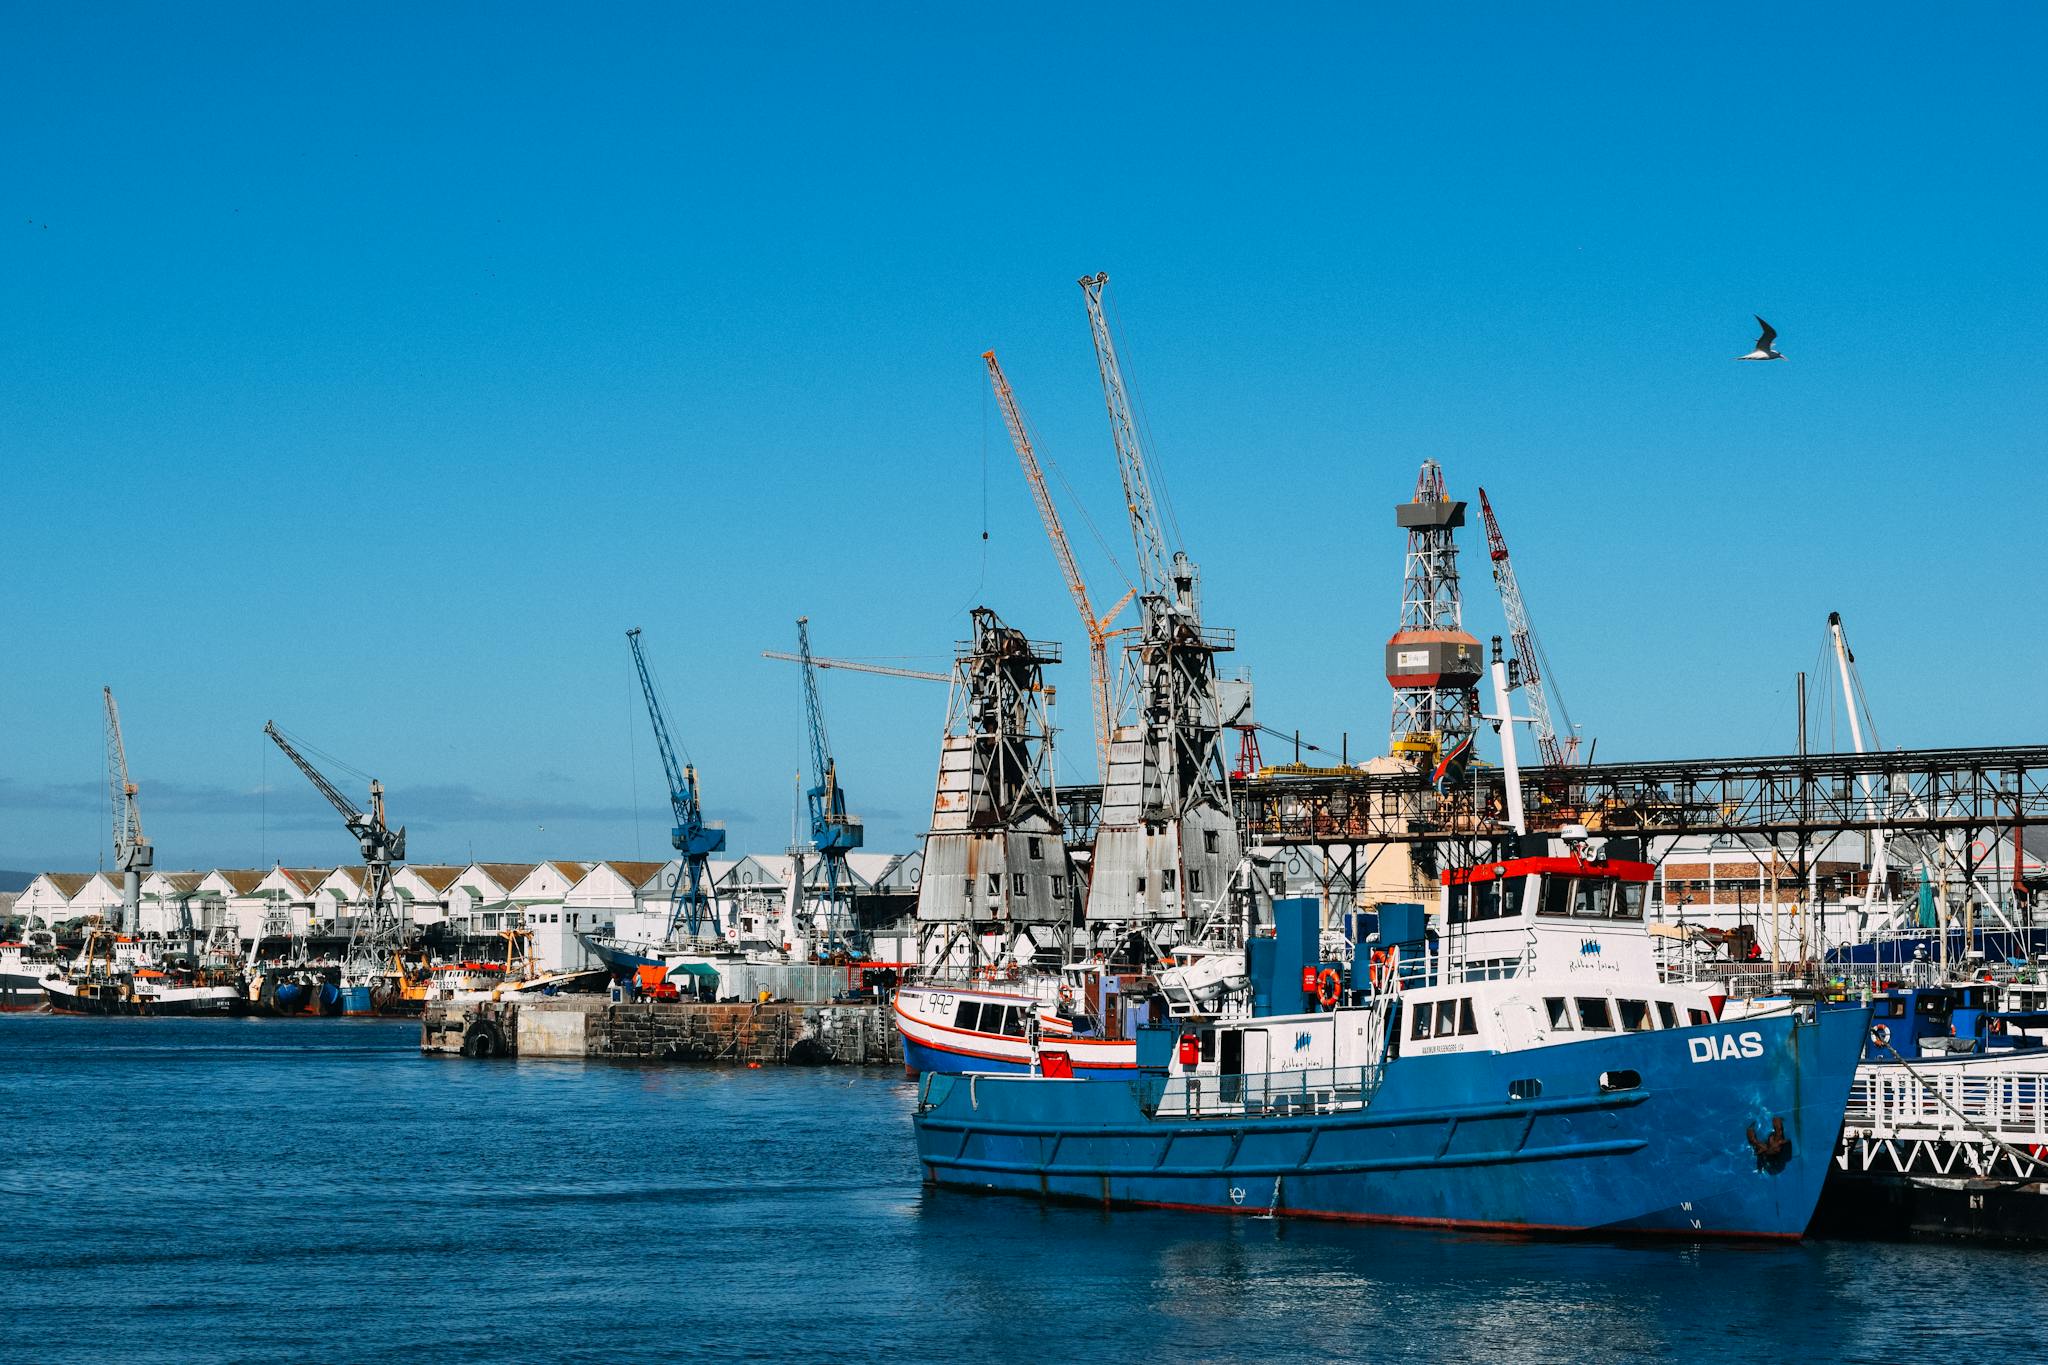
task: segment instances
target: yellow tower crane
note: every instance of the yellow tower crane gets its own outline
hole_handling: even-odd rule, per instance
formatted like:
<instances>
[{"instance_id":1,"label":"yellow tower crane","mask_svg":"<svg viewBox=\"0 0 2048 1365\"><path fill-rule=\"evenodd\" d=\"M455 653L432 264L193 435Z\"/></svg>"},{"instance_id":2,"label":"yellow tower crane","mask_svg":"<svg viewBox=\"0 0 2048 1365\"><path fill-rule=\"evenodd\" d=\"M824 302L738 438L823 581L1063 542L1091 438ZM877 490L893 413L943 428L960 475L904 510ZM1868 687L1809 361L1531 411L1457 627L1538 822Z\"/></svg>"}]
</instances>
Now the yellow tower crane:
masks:
<instances>
[{"instance_id":1,"label":"yellow tower crane","mask_svg":"<svg viewBox=\"0 0 2048 1365\"><path fill-rule=\"evenodd\" d=\"M1113 701L1108 661L1109 626L1136 592L1128 591L1109 611L1098 618L1093 609L1085 582L1072 552L1017 403L992 349L983 355L994 390L1055 555L1078 610L1089 642L1095 742L1099 768L1107 776Z\"/></svg>"}]
</instances>

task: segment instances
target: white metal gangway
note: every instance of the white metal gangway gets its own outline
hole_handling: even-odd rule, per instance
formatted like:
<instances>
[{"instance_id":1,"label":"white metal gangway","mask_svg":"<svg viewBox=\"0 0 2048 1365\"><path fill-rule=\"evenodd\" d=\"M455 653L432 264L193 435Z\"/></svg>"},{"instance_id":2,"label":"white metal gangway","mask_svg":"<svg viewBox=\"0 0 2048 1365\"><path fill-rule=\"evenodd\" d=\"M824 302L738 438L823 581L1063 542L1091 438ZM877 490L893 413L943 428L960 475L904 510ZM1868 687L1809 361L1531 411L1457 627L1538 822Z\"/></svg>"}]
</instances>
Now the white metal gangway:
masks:
<instances>
[{"instance_id":1,"label":"white metal gangway","mask_svg":"<svg viewBox=\"0 0 2048 1365\"><path fill-rule=\"evenodd\" d=\"M1862 1066L1852 1086L1837 1165L1852 1173L2040 1180L2048 1177L2048 1056L2028 1065L1930 1063Z\"/></svg>"}]
</instances>

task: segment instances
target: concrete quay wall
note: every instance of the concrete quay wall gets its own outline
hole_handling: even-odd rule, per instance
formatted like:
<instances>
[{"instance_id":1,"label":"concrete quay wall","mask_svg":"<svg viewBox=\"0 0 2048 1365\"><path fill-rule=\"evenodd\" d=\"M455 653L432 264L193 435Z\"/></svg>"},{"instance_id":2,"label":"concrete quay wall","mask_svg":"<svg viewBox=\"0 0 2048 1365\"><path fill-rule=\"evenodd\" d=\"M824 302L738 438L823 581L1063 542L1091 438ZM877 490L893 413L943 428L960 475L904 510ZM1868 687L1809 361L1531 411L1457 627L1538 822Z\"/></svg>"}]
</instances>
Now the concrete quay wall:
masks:
<instances>
[{"instance_id":1,"label":"concrete quay wall","mask_svg":"<svg viewBox=\"0 0 2048 1365\"><path fill-rule=\"evenodd\" d=\"M556 997L543 999L429 1006L422 1016L421 1051L469 1057L571 1058L647 1062L687 1062L733 1065L902 1065L901 1041L886 1003L783 1003L613 1002L603 997Z\"/></svg>"}]
</instances>

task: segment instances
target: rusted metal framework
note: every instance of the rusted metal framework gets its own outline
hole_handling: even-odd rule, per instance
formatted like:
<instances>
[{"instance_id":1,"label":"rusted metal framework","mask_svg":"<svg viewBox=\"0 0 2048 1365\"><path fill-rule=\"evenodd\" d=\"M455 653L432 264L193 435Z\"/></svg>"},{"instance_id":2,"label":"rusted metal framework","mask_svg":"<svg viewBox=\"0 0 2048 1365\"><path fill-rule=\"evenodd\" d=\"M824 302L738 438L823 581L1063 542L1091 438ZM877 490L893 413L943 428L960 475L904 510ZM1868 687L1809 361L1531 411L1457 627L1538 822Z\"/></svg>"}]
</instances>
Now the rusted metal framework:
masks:
<instances>
[{"instance_id":1,"label":"rusted metal framework","mask_svg":"<svg viewBox=\"0 0 2048 1365\"><path fill-rule=\"evenodd\" d=\"M1655 836L1697 833L1784 836L1884 829L1938 834L2048 824L2048 745L1606 764L1527 770L1524 781L1532 831L1555 831L1576 823L1591 831ZM1421 774L1373 774L1335 770L1265 776L1242 784L1237 803L1247 837L1259 843L1402 843L1462 841L1500 829L1504 801L1499 770L1477 768L1459 788L1438 797Z\"/></svg>"}]
</instances>

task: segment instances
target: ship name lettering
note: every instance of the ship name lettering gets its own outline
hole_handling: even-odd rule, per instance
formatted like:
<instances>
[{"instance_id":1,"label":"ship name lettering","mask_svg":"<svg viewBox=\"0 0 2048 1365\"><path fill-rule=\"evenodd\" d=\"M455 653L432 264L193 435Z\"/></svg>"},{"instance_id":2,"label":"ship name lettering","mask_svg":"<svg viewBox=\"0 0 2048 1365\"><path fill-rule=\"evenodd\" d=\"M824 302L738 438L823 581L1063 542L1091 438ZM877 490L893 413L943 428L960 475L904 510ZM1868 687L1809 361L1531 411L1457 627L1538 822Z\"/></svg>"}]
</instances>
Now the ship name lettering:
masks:
<instances>
[{"instance_id":1,"label":"ship name lettering","mask_svg":"<svg viewBox=\"0 0 2048 1365\"><path fill-rule=\"evenodd\" d=\"M1688 1040L1691 1061L1696 1063L1745 1058L1761 1057L1764 1051L1761 1033L1756 1031L1745 1031L1739 1034L1724 1034L1717 1037L1695 1037Z\"/></svg>"}]
</instances>

